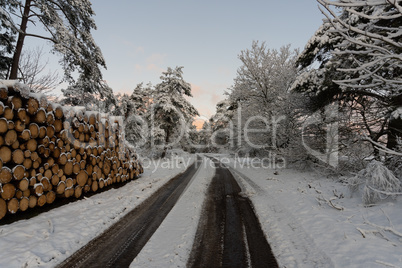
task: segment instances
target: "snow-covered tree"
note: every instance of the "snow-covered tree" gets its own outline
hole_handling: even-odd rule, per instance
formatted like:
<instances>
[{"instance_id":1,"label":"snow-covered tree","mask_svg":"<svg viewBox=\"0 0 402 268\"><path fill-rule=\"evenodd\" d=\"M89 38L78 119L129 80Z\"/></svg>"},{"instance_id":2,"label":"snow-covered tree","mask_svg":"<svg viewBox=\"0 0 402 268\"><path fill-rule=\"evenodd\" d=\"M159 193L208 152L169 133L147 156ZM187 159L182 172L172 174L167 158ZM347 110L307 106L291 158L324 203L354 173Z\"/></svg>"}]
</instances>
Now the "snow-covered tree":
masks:
<instances>
[{"instance_id":1,"label":"snow-covered tree","mask_svg":"<svg viewBox=\"0 0 402 268\"><path fill-rule=\"evenodd\" d=\"M118 109L116 110L115 114L123 117L125 135L125 139L132 144L137 147L141 146L146 142L145 139L146 137L147 123L143 117L142 111L138 109L138 103L133 100L132 95L124 94L116 94L117 105ZM138 89L138 85L137 87L134 92Z\"/></svg>"},{"instance_id":2,"label":"snow-covered tree","mask_svg":"<svg viewBox=\"0 0 402 268\"><path fill-rule=\"evenodd\" d=\"M95 83L95 85L84 88L91 93L98 93L102 95L104 92L97 92L105 88L101 84L102 75L100 67L106 67L101 51L94 41L90 31L97 28L92 17L94 14L89 0L83 0L79 1L71 0L49 0L45 1L39 0L3 0L1 12L4 16L7 26L11 29L18 32L17 42L13 54L13 59L9 79L18 79L18 70L22 51L26 37L34 37L49 41L53 44L53 52L60 54L62 58L60 61L64 69L65 78L72 84L74 83L73 72L78 71L81 81L85 78L87 83ZM48 35L43 35L28 31L28 25L38 26L42 25ZM16 11L20 11L18 15Z\"/></svg>"},{"instance_id":3,"label":"snow-covered tree","mask_svg":"<svg viewBox=\"0 0 402 268\"><path fill-rule=\"evenodd\" d=\"M216 104L216 112L210 119L208 123L204 123L203 128L205 127L206 129L202 131L209 135L210 142L214 150L215 149L222 148L229 149L233 150L235 146L233 138L234 138L234 118L238 107L237 103L228 98L221 101Z\"/></svg>"},{"instance_id":4,"label":"snow-covered tree","mask_svg":"<svg viewBox=\"0 0 402 268\"><path fill-rule=\"evenodd\" d=\"M241 122L235 127L240 129L249 128L256 130L270 130L263 132L256 132L248 134L247 137L241 137L244 151L249 151L257 147L261 149L274 149L286 145L276 137L283 136L278 131L283 130L283 135L288 133L285 128L279 127L279 124L283 124L286 119L291 119L288 115L290 105L287 101L290 95L289 88L295 79L296 75L295 61L298 54L298 50L292 50L289 45L281 47L279 50L267 48L266 44L253 41L251 49L243 50L239 56L242 63L237 72L237 76L234 81L234 85L229 90L229 96L231 101L237 103L238 107L241 107Z\"/></svg>"},{"instance_id":5,"label":"snow-covered tree","mask_svg":"<svg viewBox=\"0 0 402 268\"><path fill-rule=\"evenodd\" d=\"M9 13L14 12L16 7L16 3L10 2L6 0L0 0L0 79L6 79L8 78L12 62L12 54L15 44L17 34L16 27L13 27L10 22L8 17L10 16Z\"/></svg>"},{"instance_id":6,"label":"snow-covered tree","mask_svg":"<svg viewBox=\"0 0 402 268\"><path fill-rule=\"evenodd\" d=\"M130 101L134 106L135 111L136 109L136 114L141 115L139 116L144 116L150 108L152 104L153 100L152 93L153 95L153 89L152 84L148 84L144 86L143 83L139 83L133 91L130 97Z\"/></svg>"},{"instance_id":7,"label":"snow-covered tree","mask_svg":"<svg viewBox=\"0 0 402 268\"><path fill-rule=\"evenodd\" d=\"M367 1L353 0L339 1L317 0L320 4L326 19L321 27L311 39L298 60L299 67L306 72L301 74L293 88L312 96L312 107L316 109L335 101L341 100L340 104L349 105L359 116L360 124L373 141L378 141L382 136L387 135L389 148L395 148L397 138L402 135L402 123L401 119L392 120L391 115L397 108L402 106L402 74L402 44L400 40L402 33L400 26L402 24L401 1L391 1L385 0ZM371 106L377 107L374 112L366 108Z\"/></svg>"},{"instance_id":8,"label":"snow-covered tree","mask_svg":"<svg viewBox=\"0 0 402 268\"><path fill-rule=\"evenodd\" d=\"M64 99L62 100L63 104L75 106L84 106L90 110L94 110L102 112L107 112L113 114L117 108L117 102L113 93L113 91L106 83L102 81L96 82L82 75L76 80L76 82L70 85L66 89L62 89ZM102 92L102 94L97 94L93 92Z\"/></svg>"},{"instance_id":9,"label":"snow-covered tree","mask_svg":"<svg viewBox=\"0 0 402 268\"><path fill-rule=\"evenodd\" d=\"M160 78L161 82L156 85L152 96L153 102L149 112L149 115L152 132L153 133L151 139L155 140L151 143L163 142L163 150L161 157L165 157L171 138L175 135L181 137L185 134L187 125L188 122L192 120L194 116L198 115L198 111L186 100L185 96L192 97L191 90L191 85L183 79L183 67L177 67L173 69L169 67L166 72L163 72ZM161 139L162 130L164 139L163 141Z\"/></svg>"}]
</instances>

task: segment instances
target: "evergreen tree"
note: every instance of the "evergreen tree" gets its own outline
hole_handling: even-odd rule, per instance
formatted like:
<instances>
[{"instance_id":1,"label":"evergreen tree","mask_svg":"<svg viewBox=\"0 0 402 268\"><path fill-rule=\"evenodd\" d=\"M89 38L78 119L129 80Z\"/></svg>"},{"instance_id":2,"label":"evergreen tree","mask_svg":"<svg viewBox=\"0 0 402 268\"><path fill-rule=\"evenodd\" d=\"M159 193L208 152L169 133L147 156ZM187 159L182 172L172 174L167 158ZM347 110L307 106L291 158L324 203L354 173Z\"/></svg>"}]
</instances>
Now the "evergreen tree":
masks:
<instances>
[{"instance_id":1,"label":"evergreen tree","mask_svg":"<svg viewBox=\"0 0 402 268\"><path fill-rule=\"evenodd\" d=\"M60 54L62 58L60 61L63 67L65 79L74 85L73 73L78 70L79 76L79 84L87 84L91 83L94 85L85 87L85 92L90 93L100 93L102 98L110 92L103 92L106 88L101 84L102 76L100 67L106 67L101 51L94 41L90 31L97 28L92 17L94 14L89 0L83 0L79 1L71 0L49 0L45 1L39 0L2 0L2 15L6 14L2 20L7 23L8 28L18 32L18 36L16 45L13 51L13 57L9 79L17 79L20 58L24 43L26 37L33 37L43 39L49 41L53 44L53 52ZM29 24L36 25L42 25L49 35L39 35L27 31ZM15 10L20 10L22 14L16 14ZM70 91L67 95L71 95Z\"/></svg>"},{"instance_id":2,"label":"evergreen tree","mask_svg":"<svg viewBox=\"0 0 402 268\"><path fill-rule=\"evenodd\" d=\"M97 83L91 79L81 75L76 82L70 85L66 89L62 89L64 97L62 101L63 104L75 106L84 106L90 110L96 110L102 112L107 112L112 114L116 112L117 106L117 101L113 93L113 91L105 82L101 81ZM101 94L97 94L94 92L101 92Z\"/></svg>"},{"instance_id":3,"label":"evergreen tree","mask_svg":"<svg viewBox=\"0 0 402 268\"><path fill-rule=\"evenodd\" d=\"M12 54L14 49L17 33L17 27L10 23L10 13L14 12L17 6L14 1L0 0L0 79L6 79L8 78L12 62Z\"/></svg>"},{"instance_id":4,"label":"evergreen tree","mask_svg":"<svg viewBox=\"0 0 402 268\"><path fill-rule=\"evenodd\" d=\"M337 1L317 0L323 7L322 11L327 17L323 25L310 40L305 49L298 60L298 65L303 72L294 85L294 89L305 93L312 97L312 109L318 109L332 102L341 100L341 104L351 106L360 117L361 125L365 128L372 140L378 141L381 136L388 134L388 148L395 148L397 138L402 136L402 119L390 116L397 108L402 106L402 92L401 88L402 78L402 61L401 54L402 50L400 25L402 25L402 17L400 1L388 1L384 0L368 2L364 1ZM334 11L332 7L339 8L340 12ZM367 107L376 107L375 112Z\"/></svg>"},{"instance_id":5,"label":"evergreen tree","mask_svg":"<svg viewBox=\"0 0 402 268\"><path fill-rule=\"evenodd\" d=\"M191 85L183 79L183 74L182 67L177 67L173 69L169 67L166 72L163 72L160 78L162 82L156 85L153 94L153 103L150 112L151 131L152 139L156 139L159 142L164 142L162 156L165 157L171 139L174 135L182 137L186 131L187 122L189 122L194 116L198 115L198 111L185 99L185 96L192 97L191 90ZM163 132L164 141L160 140Z\"/></svg>"}]
</instances>

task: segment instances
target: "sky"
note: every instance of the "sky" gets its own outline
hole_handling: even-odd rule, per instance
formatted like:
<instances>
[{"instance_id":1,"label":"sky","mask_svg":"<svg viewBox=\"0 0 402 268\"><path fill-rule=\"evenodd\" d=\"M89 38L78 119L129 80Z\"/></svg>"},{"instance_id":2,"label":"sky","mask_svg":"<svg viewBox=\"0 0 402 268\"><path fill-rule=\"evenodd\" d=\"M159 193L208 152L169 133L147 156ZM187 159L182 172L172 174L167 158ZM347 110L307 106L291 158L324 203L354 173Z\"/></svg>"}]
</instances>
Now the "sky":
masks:
<instances>
[{"instance_id":1,"label":"sky","mask_svg":"<svg viewBox=\"0 0 402 268\"><path fill-rule=\"evenodd\" d=\"M242 50L250 49L253 40L265 42L268 48L277 49L284 45L291 44L293 48L303 49L309 39L322 23L323 16L318 8L318 3L314 0L171 0L92 0L92 8L96 14L94 18L97 28L92 34L97 45L101 48L107 67L103 75L109 86L116 92L131 93L137 84L150 82L154 85L160 82L160 75L169 67L183 66L183 79L191 84L193 97L189 100L198 110L201 116L208 118L215 113L215 104L225 98L224 93L232 84L241 63L238 57Z\"/></svg>"}]
</instances>

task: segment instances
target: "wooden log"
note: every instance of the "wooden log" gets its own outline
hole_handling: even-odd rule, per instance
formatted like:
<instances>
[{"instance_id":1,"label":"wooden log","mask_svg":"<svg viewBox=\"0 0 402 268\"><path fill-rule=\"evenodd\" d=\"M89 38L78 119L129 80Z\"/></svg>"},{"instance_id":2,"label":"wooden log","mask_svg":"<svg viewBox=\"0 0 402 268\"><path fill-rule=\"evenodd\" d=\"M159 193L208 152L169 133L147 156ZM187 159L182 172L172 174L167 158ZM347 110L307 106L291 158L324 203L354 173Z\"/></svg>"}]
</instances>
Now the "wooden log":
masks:
<instances>
[{"instance_id":1,"label":"wooden log","mask_svg":"<svg viewBox=\"0 0 402 268\"><path fill-rule=\"evenodd\" d=\"M46 203L50 204L54 202L56 198L56 193L54 191L50 191L46 193Z\"/></svg>"},{"instance_id":2,"label":"wooden log","mask_svg":"<svg viewBox=\"0 0 402 268\"><path fill-rule=\"evenodd\" d=\"M77 178L77 184L82 187L87 183L88 177L88 173L87 175L86 171L82 170L77 174L76 180Z\"/></svg>"},{"instance_id":3,"label":"wooden log","mask_svg":"<svg viewBox=\"0 0 402 268\"><path fill-rule=\"evenodd\" d=\"M98 189L98 181L93 181L91 186L91 190L94 192L96 192Z\"/></svg>"},{"instance_id":4,"label":"wooden log","mask_svg":"<svg viewBox=\"0 0 402 268\"><path fill-rule=\"evenodd\" d=\"M42 195L38 197L37 201L37 205L41 207L46 204L47 200L46 195Z\"/></svg>"},{"instance_id":5,"label":"wooden log","mask_svg":"<svg viewBox=\"0 0 402 268\"><path fill-rule=\"evenodd\" d=\"M49 179L50 180L53 175L53 173L51 169L46 169L43 175L45 177Z\"/></svg>"},{"instance_id":6,"label":"wooden log","mask_svg":"<svg viewBox=\"0 0 402 268\"><path fill-rule=\"evenodd\" d=\"M21 131L25 130L26 125L25 124L25 123L20 120L16 120L15 122L14 129L18 132L23 132Z\"/></svg>"},{"instance_id":7,"label":"wooden log","mask_svg":"<svg viewBox=\"0 0 402 268\"><path fill-rule=\"evenodd\" d=\"M68 198L74 195L75 191L75 189L73 188L66 188L65 192L64 193L64 197L67 198Z\"/></svg>"},{"instance_id":8,"label":"wooden log","mask_svg":"<svg viewBox=\"0 0 402 268\"><path fill-rule=\"evenodd\" d=\"M91 186L89 185L85 185L83 189L85 193L89 192L91 190Z\"/></svg>"},{"instance_id":9,"label":"wooden log","mask_svg":"<svg viewBox=\"0 0 402 268\"><path fill-rule=\"evenodd\" d=\"M7 208L9 213L14 214L19 210L19 203L18 199L14 198L13 198L7 202Z\"/></svg>"},{"instance_id":10,"label":"wooden log","mask_svg":"<svg viewBox=\"0 0 402 268\"><path fill-rule=\"evenodd\" d=\"M66 188L66 185L64 181L60 181L55 188L56 193L60 195L64 193Z\"/></svg>"},{"instance_id":11,"label":"wooden log","mask_svg":"<svg viewBox=\"0 0 402 268\"><path fill-rule=\"evenodd\" d=\"M67 154L63 153L59 156L58 160L57 160L60 165L66 165L68 161Z\"/></svg>"},{"instance_id":12,"label":"wooden log","mask_svg":"<svg viewBox=\"0 0 402 268\"><path fill-rule=\"evenodd\" d=\"M54 158L50 157L49 157L46 162L46 164L48 164L51 169L55 164L55 162ZM52 171L53 173L53 170Z\"/></svg>"},{"instance_id":13,"label":"wooden log","mask_svg":"<svg viewBox=\"0 0 402 268\"><path fill-rule=\"evenodd\" d=\"M52 138L55 134L55 129L53 125L48 125L46 128L46 134L48 138Z\"/></svg>"},{"instance_id":14,"label":"wooden log","mask_svg":"<svg viewBox=\"0 0 402 268\"><path fill-rule=\"evenodd\" d=\"M60 177L56 174L55 174L51 177L50 181L53 186L57 186L60 181Z\"/></svg>"},{"instance_id":15,"label":"wooden log","mask_svg":"<svg viewBox=\"0 0 402 268\"><path fill-rule=\"evenodd\" d=\"M12 152L12 161L16 164L18 165L23 163L25 159L23 150L17 149Z\"/></svg>"},{"instance_id":16,"label":"wooden log","mask_svg":"<svg viewBox=\"0 0 402 268\"><path fill-rule=\"evenodd\" d=\"M9 129L8 127L8 123L7 119L3 118L0 118L0 134L6 133Z\"/></svg>"},{"instance_id":17,"label":"wooden log","mask_svg":"<svg viewBox=\"0 0 402 268\"><path fill-rule=\"evenodd\" d=\"M6 215L7 211L7 203L2 199L0 199L0 220Z\"/></svg>"},{"instance_id":18,"label":"wooden log","mask_svg":"<svg viewBox=\"0 0 402 268\"><path fill-rule=\"evenodd\" d=\"M39 108L39 104L38 100L32 97L28 99L26 108L27 112L31 115L35 115Z\"/></svg>"},{"instance_id":19,"label":"wooden log","mask_svg":"<svg viewBox=\"0 0 402 268\"><path fill-rule=\"evenodd\" d=\"M61 150L60 148L56 146L54 150L52 152L54 158L57 159L61 156Z\"/></svg>"},{"instance_id":20,"label":"wooden log","mask_svg":"<svg viewBox=\"0 0 402 268\"><path fill-rule=\"evenodd\" d=\"M6 106L4 110L4 115L3 113L4 118L8 120L9 121L13 120L14 118L14 112L10 107Z\"/></svg>"},{"instance_id":21,"label":"wooden log","mask_svg":"<svg viewBox=\"0 0 402 268\"><path fill-rule=\"evenodd\" d=\"M35 123L31 123L28 128L30 131L31 136L34 140L35 139L39 136L39 126Z\"/></svg>"},{"instance_id":22,"label":"wooden log","mask_svg":"<svg viewBox=\"0 0 402 268\"><path fill-rule=\"evenodd\" d=\"M17 112L17 118L23 122L23 123L28 124L29 124L30 120L29 121L29 116L27 114L26 109L22 108L20 108Z\"/></svg>"},{"instance_id":23,"label":"wooden log","mask_svg":"<svg viewBox=\"0 0 402 268\"><path fill-rule=\"evenodd\" d=\"M33 153L37 150L38 143L36 139L32 138L30 139L25 143L20 145L20 148L25 151L26 150L28 150ZM35 159L31 159L34 160L35 162Z\"/></svg>"},{"instance_id":24,"label":"wooden log","mask_svg":"<svg viewBox=\"0 0 402 268\"><path fill-rule=\"evenodd\" d=\"M66 188L72 188L74 185L73 179L72 178L68 178L65 180Z\"/></svg>"},{"instance_id":25,"label":"wooden log","mask_svg":"<svg viewBox=\"0 0 402 268\"><path fill-rule=\"evenodd\" d=\"M29 130L30 129L25 129L23 130L22 130L20 134L19 133L18 138L22 140L23 141L29 141L27 140L31 139L31 134Z\"/></svg>"},{"instance_id":26,"label":"wooden log","mask_svg":"<svg viewBox=\"0 0 402 268\"><path fill-rule=\"evenodd\" d=\"M73 172L73 162L71 161L67 161L67 163L63 166L62 170L63 169L64 174L66 174L68 176L72 174Z\"/></svg>"},{"instance_id":27,"label":"wooden log","mask_svg":"<svg viewBox=\"0 0 402 268\"><path fill-rule=\"evenodd\" d=\"M28 197L29 201L29 208L33 208L37 205L38 201L38 200L37 196L33 195L31 195Z\"/></svg>"},{"instance_id":28,"label":"wooden log","mask_svg":"<svg viewBox=\"0 0 402 268\"><path fill-rule=\"evenodd\" d=\"M29 199L26 197L22 197L19 201L19 210L22 211L26 211L29 207Z\"/></svg>"},{"instance_id":29,"label":"wooden log","mask_svg":"<svg viewBox=\"0 0 402 268\"><path fill-rule=\"evenodd\" d=\"M52 187L52 185L47 177L43 177L40 181L40 182L43 186L43 191L46 192L51 191Z\"/></svg>"},{"instance_id":30,"label":"wooden log","mask_svg":"<svg viewBox=\"0 0 402 268\"><path fill-rule=\"evenodd\" d=\"M6 132L4 140L6 145L11 145L16 141L17 141L18 136L16 131L13 129L11 130L9 130Z\"/></svg>"},{"instance_id":31,"label":"wooden log","mask_svg":"<svg viewBox=\"0 0 402 268\"><path fill-rule=\"evenodd\" d=\"M74 189L74 194L75 198L77 198L81 197L83 189L83 187L78 185L78 187L77 185Z\"/></svg>"},{"instance_id":32,"label":"wooden log","mask_svg":"<svg viewBox=\"0 0 402 268\"><path fill-rule=\"evenodd\" d=\"M0 99L5 100L9 99L8 98L8 89L4 87L0 87Z\"/></svg>"},{"instance_id":33,"label":"wooden log","mask_svg":"<svg viewBox=\"0 0 402 268\"><path fill-rule=\"evenodd\" d=\"M7 183L11 181L13 177L13 175L11 171L12 170L7 167L2 167L0 171L0 183L2 184Z\"/></svg>"},{"instance_id":34,"label":"wooden log","mask_svg":"<svg viewBox=\"0 0 402 268\"><path fill-rule=\"evenodd\" d=\"M105 185L105 180L104 179L100 179L98 182L98 185L101 190Z\"/></svg>"},{"instance_id":35,"label":"wooden log","mask_svg":"<svg viewBox=\"0 0 402 268\"><path fill-rule=\"evenodd\" d=\"M46 112L43 108L39 108L41 109L38 109L33 118L33 122L37 123L38 124L43 124L45 123L47 119Z\"/></svg>"},{"instance_id":36,"label":"wooden log","mask_svg":"<svg viewBox=\"0 0 402 268\"><path fill-rule=\"evenodd\" d=\"M18 95L14 95L10 97L10 101L11 105L12 108L17 111L21 108L22 108L23 103L21 97L17 96Z\"/></svg>"},{"instance_id":37,"label":"wooden log","mask_svg":"<svg viewBox=\"0 0 402 268\"><path fill-rule=\"evenodd\" d=\"M16 191L16 187L11 183L6 183L1 186L1 198L7 201L8 200L12 199L14 196Z\"/></svg>"},{"instance_id":38,"label":"wooden log","mask_svg":"<svg viewBox=\"0 0 402 268\"><path fill-rule=\"evenodd\" d=\"M0 102L0 115L3 115L5 107L4 103L1 101Z\"/></svg>"},{"instance_id":39,"label":"wooden log","mask_svg":"<svg viewBox=\"0 0 402 268\"><path fill-rule=\"evenodd\" d=\"M12 170L13 178L18 181L25 177L25 167L21 165L19 165L15 166Z\"/></svg>"},{"instance_id":40,"label":"wooden log","mask_svg":"<svg viewBox=\"0 0 402 268\"><path fill-rule=\"evenodd\" d=\"M8 128L9 130L14 129L15 125L14 121L9 120L8 122L7 120Z\"/></svg>"},{"instance_id":41,"label":"wooden log","mask_svg":"<svg viewBox=\"0 0 402 268\"><path fill-rule=\"evenodd\" d=\"M36 160L40 159L39 154L35 151L28 150L31 151L31 157L30 157L32 161L38 161Z\"/></svg>"},{"instance_id":42,"label":"wooden log","mask_svg":"<svg viewBox=\"0 0 402 268\"><path fill-rule=\"evenodd\" d=\"M23 197L23 192L21 190L17 189L16 188L15 197L15 198L20 199Z\"/></svg>"},{"instance_id":43,"label":"wooden log","mask_svg":"<svg viewBox=\"0 0 402 268\"><path fill-rule=\"evenodd\" d=\"M20 144L18 140L17 140L11 145L11 149L15 150L19 148L20 146Z\"/></svg>"},{"instance_id":44,"label":"wooden log","mask_svg":"<svg viewBox=\"0 0 402 268\"><path fill-rule=\"evenodd\" d=\"M55 117L58 119L62 119L64 115L63 108L61 106L57 106L54 110Z\"/></svg>"},{"instance_id":45,"label":"wooden log","mask_svg":"<svg viewBox=\"0 0 402 268\"><path fill-rule=\"evenodd\" d=\"M40 196L42 196L44 192L43 187L44 186L40 183L36 183L33 188L33 194L34 194L39 197Z\"/></svg>"},{"instance_id":46,"label":"wooden log","mask_svg":"<svg viewBox=\"0 0 402 268\"><path fill-rule=\"evenodd\" d=\"M48 112L46 115L46 121L48 125L53 125L55 121L54 113L52 112Z\"/></svg>"},{"instance_id":47,"label":"wooden log","mask_svg":"<svg viewBox=\"0 0 402 268\"><path fill-rule=\"evenodd\" d=\"M37 160L32 162L32 168L34 169L38 169L40 167L41 163L41 159L40 158Z\"/></svg>"},{"instance_id":48,"label":"wooden log","mask_svg":"<svg viewBox=\"0 0 402 268\"><path fill-rule=\"evenodd\" d=\"M38 138L43 139L45 136L46 138L46 128L45 126L41 126L40 128L39 126L39 131Z\"/></svg>"},{"instance_id":49,"label":"wooden log","mask_svg":"<svg viewBox=\"0 0 402 268\"><path fill-rule=\"evenodd\" d=\"M9 162L12 158L12 154L11 149L7 146L3 146L1 147L0 148L0 159L2 160L3 164L5 164Z\"/></svg>"},{"instance_id":50,"label":"wooden log","mask_svg":"<svg viewBox=\"0 0 402 268\"><path fill-rule=\"evenodd\" d=\"M19 181L18 182L18 189L22 190L20 191L24 191L28 190L29 186L29 184L30 184L28 179L26 178L24 178Z\"/></svg>"},{"instance_id":51,"label":"wooden log","mask_svg":"<svg viewBox=\"0 0 402 268\"><path fill-rule=\"evenodd\" d=\"M75 160L73 166L73 174L79 174L80 170L81 171L79 163L78 164Z\"/></svg>"},{"instance_id":52,"label":"wooden log","mask_svg":"<svg viewBox=\"0 0 402 268\"><path fill-rule=\"evenodd\" d=\"M28 197L32 194L31 193L30 189L23 191L23 197Z\"/></svg>"}]
</instances>

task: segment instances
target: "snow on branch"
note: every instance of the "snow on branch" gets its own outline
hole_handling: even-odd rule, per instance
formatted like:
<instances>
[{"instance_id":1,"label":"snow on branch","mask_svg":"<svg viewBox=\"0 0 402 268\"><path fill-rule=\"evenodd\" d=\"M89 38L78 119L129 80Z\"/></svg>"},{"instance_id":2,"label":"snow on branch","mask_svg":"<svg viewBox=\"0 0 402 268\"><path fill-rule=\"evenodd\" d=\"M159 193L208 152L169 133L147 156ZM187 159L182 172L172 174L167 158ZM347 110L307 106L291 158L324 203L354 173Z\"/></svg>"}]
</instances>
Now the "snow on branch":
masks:
<instances>
[{"instance_id":1,"label":"snow on branch","mask_svg":"<svg viewBox=\"0 0 402 268\"><path fill-rule=\"evenodd\" d=\"M402 156L402 153L392 150L381 144L372 140L372 139L365 135L363 140L369 141L371 143L375 146L375 148L384 153L398 156Z\"/></svg>"},{"instance_id":2,"label":"snow on branch","mask_svg":"<svg viewBox=\"0 0 402 268\"><path fill-rule=\"evenodd\" d=\"M366 6L381 5L386 4L389 2L384 0L372 1L364 1L365 5L359 5L359 2L344 3L328 1L329 0L317 0L331 15L333 18L332 20L329 15L320 8L321 11L327 18L335 28L335 29L340 30L338 26L335 22L339 23L343 27L348 30L374 39L380 40L398 48L402 48L402 43L395 42L395 41L385 36L377 34L362 30L357 27L352 26L341 19L339 17L330 7L331 6L347 7Z\"/></svg>"}]
</instances>

